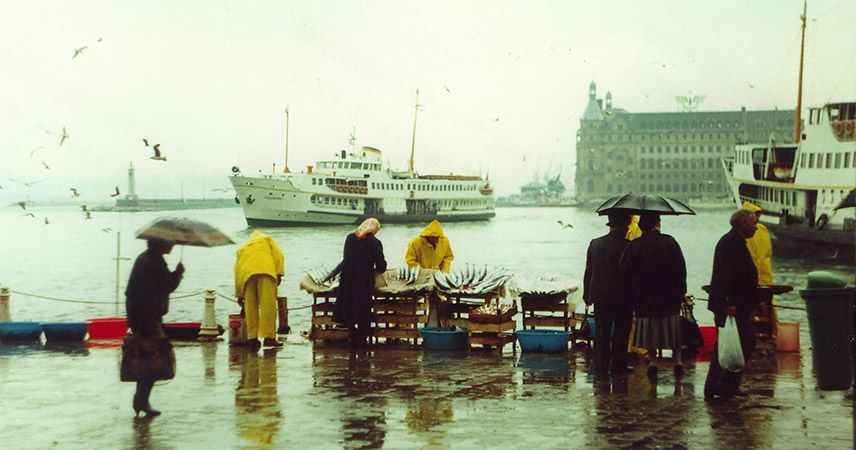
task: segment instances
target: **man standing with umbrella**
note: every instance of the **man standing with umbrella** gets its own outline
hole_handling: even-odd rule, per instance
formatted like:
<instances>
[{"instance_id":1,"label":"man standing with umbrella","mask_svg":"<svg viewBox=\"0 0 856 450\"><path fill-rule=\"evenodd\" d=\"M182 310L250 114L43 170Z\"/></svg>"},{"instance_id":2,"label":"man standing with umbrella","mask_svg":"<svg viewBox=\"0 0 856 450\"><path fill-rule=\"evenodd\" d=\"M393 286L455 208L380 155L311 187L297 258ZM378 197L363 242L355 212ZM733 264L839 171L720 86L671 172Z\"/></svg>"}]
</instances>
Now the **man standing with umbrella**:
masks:
<instances>
[{"instance_id":1,"label":"man standing with umbrella","mask_svg":"<svg viewBox=\"0 0 856 450\"><path fill-rule=\"evenodd\" d=\"M595 304L595 365L598 372L605 373L610 369L614 374L623 373L628 370L626 363L628 340L632 317L632 308L626 287L622 280L619 268L620 257L630 241L626 239L631 219L630 214L619 212L611 212L608 216L609 233L601 237L592 240L588 248L584 281L583 299L586 305Z\"/></svg>"},{"instance_id":2,"label":"man standing with umbrella","mask_svg":"<svg viewBox=\"0 0 856 450\"><path fill-rule=\"evenodd\" d=\"M264 347L282 347L282 343L276 339L277 299L277 289L284 275L284 258L280 248L271 236L256 230L237 251L237 258L234 268L236 297L244 302L247 327L247 335L252 347L257 349L261 345L257 338L262 337Z\"/></svg>"}]
</instances>

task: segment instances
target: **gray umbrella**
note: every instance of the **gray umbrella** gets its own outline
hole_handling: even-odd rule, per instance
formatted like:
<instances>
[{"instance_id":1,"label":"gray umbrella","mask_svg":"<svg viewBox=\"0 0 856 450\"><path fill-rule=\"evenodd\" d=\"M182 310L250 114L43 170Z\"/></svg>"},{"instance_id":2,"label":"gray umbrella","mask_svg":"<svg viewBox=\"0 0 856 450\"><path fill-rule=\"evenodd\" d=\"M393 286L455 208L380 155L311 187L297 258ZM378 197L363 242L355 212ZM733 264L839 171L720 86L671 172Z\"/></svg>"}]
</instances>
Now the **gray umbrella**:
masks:
<instances>
[{"instance_id":1,"label":"gray umbrella","mask_svg":"<svg viewBox=\"0 0 856 450\"><path fill-rule=\"evenodd\" d=\"M695 212L685 204L677 200L670 198L656 195L638 194L625 194L608 199L595 210L600 215L606 215L611 212L625 212L629 214L640 214L646 212L653 212L662 215L695 215Z\"/></svg>"},{"instance_id":2,"label":"gray umbrella","mask_svg":"<svg viewBox=\"0 0 856 450\"><path fill-rule=\"evenodd\" d=\"M164 217L155 220L137 231L136 237L140 239L157 239L175 244L206 247L211 247L231 244L235 244L228 236L212 226L206 223L185 218L175 218Z\"/></svg>"}]
</instances>

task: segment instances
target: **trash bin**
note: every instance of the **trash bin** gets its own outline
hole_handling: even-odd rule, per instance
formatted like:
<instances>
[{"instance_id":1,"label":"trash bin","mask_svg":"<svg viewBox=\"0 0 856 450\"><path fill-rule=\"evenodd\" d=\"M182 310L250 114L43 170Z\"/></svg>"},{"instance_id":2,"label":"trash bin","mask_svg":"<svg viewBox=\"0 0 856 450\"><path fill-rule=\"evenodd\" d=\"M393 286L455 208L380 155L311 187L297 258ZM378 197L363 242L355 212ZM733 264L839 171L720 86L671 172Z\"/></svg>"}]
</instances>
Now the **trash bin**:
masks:
<instances>
[{"instance_id":1,"label":"trash bin","mask_svg":"<svg viewBox=\"0 0 856 450\"><path fill-rule=\"evenodd\" d=\"M810 336L813 349L813 363L818 388L824 390L846 390L851 386L853 379L853 370L850 343L853 332L853 312L852 305L855 288L846 288L847 280L841 276L828 272L816 271L808 274L807 288L799 291L806 305Z\"/></svg>"}]
</instances>

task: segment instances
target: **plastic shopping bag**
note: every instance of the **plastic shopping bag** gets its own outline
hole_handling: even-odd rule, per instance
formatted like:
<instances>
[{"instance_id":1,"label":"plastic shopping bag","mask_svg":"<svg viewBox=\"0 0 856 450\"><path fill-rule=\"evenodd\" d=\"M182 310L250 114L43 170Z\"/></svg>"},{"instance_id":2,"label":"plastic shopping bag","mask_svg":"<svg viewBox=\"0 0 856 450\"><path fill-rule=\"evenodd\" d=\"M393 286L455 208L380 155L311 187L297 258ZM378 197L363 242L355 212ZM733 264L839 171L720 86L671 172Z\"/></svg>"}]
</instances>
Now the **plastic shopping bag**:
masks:
<instances>
[{"instance_id":1,"label":"plastic shopping bag","mask_svg":"<svg viewBox=\"0 0 856 450\"><path fill-rule=\"evenodd\" d=\"M743 369L745 363L735 318L728 315L724 328L719 328L718 344L718 353L717 357L720 366L727 371L737 372Z\"/></svg>"}]
</instances>

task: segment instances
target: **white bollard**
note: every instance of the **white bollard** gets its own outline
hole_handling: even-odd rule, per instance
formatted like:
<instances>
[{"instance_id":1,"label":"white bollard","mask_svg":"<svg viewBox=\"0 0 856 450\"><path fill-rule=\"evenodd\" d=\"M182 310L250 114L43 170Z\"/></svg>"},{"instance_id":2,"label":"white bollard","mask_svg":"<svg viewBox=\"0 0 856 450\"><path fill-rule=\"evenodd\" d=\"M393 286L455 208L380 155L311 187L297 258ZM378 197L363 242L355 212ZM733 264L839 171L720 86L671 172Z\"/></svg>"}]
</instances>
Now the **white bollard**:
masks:
<instances>
[{"instance_id":1,"label":"white bollard","mask_svg":"<svg viewBox=\"0 0 856 450\"><path fill-rule=\"evenodd\" d=\"M7 322L11 321L11 318L9 310L9 301L10 295L9 288L4 287L0 289L0 322Z\"/></svg>"},{"instance_id":2,"label":"white bollard","mask_svg":"<svg viewBox=\"0 0 856 450\"><path fill-rule=\"evenodd\" d=\"M199 333L198 340L203 341L208 341L217 340L219 336L219 331L217 325L215 311L215 300L216 294L214 290L206 290L205 295L205 304L203 318Z\"/></svg>"}]
</instances>

